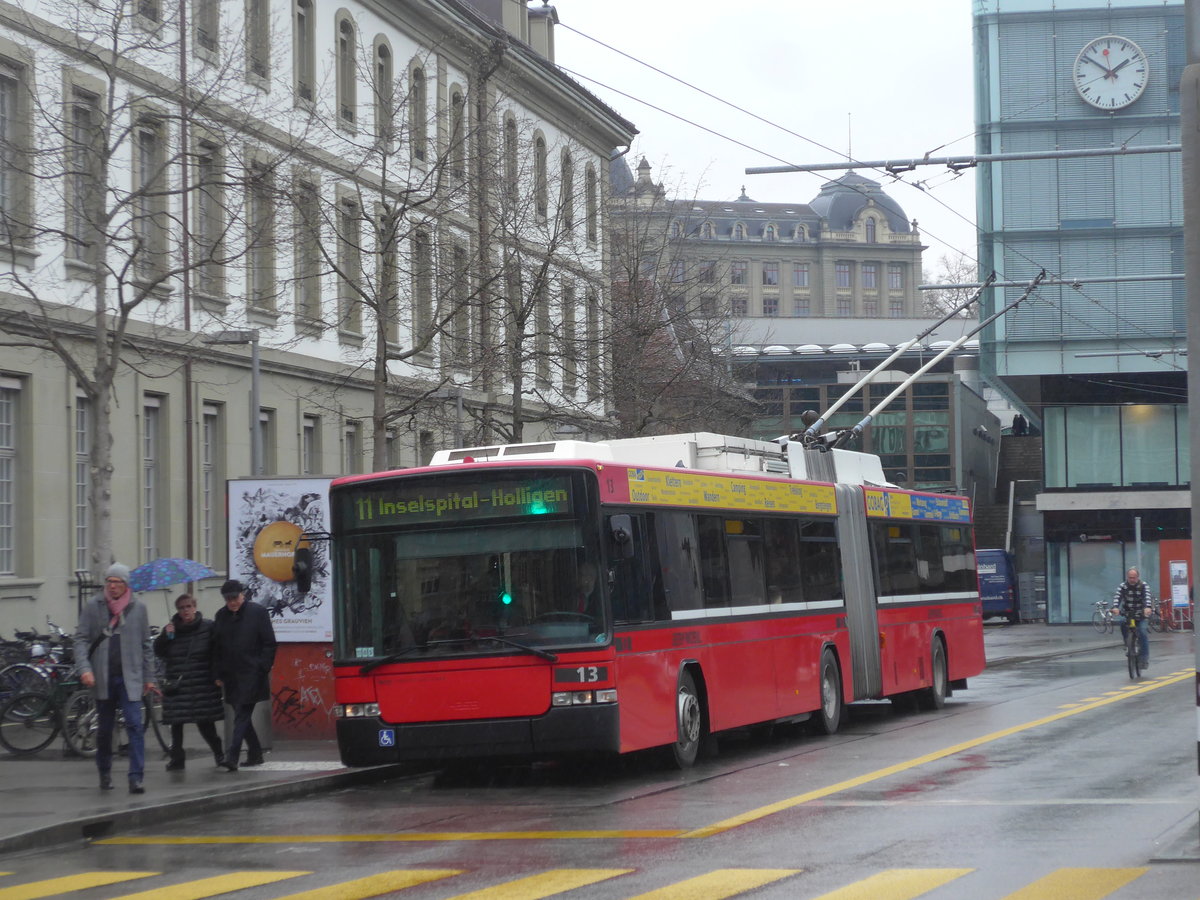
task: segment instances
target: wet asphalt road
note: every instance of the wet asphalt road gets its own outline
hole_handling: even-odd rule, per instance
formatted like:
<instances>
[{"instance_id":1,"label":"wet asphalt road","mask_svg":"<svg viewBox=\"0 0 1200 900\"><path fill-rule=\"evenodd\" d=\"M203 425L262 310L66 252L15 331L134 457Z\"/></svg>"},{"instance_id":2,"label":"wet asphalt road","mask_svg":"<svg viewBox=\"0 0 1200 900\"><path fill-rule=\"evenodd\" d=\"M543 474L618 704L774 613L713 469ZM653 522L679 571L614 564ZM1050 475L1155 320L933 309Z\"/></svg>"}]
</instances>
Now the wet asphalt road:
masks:
<instances>
[{"instance_id":1,"label":"wet asphalt road","mask_svg":"<svg viewBox=\"0 0 1200 900\"><path fill-rule=\"evenodd\" d=\"M606 766L496 768L480 772L418 777L174 823L102 843L0 858L0 888L37 879L118 870L159 873L69 895L85 900L166 888L165 897L185 895L181 884L246 872L273 883L237 891L239 898L275 898L395 872L429 872L430 881L373 895L429 900L471 895L494 898L554 896L603 900L674 888L656 898L733 896L816 898L853 886L864 893L834 896L1063 900L1090 897L1170 899L1200 898L1200 861L1158 862L1164 834L1199 810L1192 635L1172 635L1156 644L1154 666L1145 681L1132 686L1116 651L1098 651L995 668L976 679L939 713L897 713L887 702L855 706L842 733L825 739L796 728L727 737L719 755L683 773L666 770L654 756L637 757ZM905 893L885 893L905 880L892 869L919 870ZM581 873L558 882L548 875L565 869ZM211 881L210 889L242 883Z\"/></svg>"}]
</instances>

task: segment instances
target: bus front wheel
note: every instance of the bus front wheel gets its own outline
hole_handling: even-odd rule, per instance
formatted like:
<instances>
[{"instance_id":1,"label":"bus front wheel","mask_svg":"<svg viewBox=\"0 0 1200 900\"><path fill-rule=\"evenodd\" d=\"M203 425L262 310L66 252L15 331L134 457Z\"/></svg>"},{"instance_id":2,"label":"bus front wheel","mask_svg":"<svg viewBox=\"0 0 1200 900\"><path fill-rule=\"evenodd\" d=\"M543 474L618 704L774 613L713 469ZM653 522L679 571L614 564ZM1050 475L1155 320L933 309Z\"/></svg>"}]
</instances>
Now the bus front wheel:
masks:
<instances>
[{"instance_id":1,"label":"bus front wheel","mask_svg":"<svg viewBox=\"0 0 1200 900\"><path fill-rule=\"evenodd\" d=\"M689 671L684 670L679 677L676 698L676 740L672 747L672 755L674 763L680 769L689 768L694 764L700 750L702 735L702 708L693 677Z\"/></svg>"},{"instance_id":2,"label":"bus front wheel","mask_svg":"<svg viewBox=\"0 0 1200 900\"><path fill-rule=\"evenodd\" d=\"M815 724L818 731L823 734L831 735L837 732L840 727L844 709L842 691L842 683L836 659L831 651L825 650L822 655L820 671L820 694L821 706Z\"/></svg>"}]
</instances>

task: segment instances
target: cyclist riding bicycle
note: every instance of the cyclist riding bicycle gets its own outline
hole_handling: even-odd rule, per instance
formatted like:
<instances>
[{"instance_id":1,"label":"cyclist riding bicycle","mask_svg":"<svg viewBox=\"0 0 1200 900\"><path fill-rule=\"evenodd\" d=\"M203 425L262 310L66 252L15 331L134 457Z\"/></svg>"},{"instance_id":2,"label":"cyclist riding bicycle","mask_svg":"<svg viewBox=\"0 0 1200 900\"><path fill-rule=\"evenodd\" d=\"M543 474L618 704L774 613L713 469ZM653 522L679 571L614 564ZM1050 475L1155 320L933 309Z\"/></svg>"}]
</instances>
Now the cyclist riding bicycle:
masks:
<instances>
[{"instance_id":1,"label":"cyclist riding bicycle","mask_svg":"<svg viewBox=\"0 0 1200 900\"><path fill-rule=\"evenodd\" d=\"M1136 624L1140 665L1142 669L1148 668L1149 654L1147 619L1151 611L1152 599L1149 586L1141 580L1137 567L1133 567L1128 570L1126 579L1119 584L1113 596L1113 611L1120 613L1123 640L1127 639L1128 623L1129 619L1134 619Z\"/></svg>"}]
</instances>

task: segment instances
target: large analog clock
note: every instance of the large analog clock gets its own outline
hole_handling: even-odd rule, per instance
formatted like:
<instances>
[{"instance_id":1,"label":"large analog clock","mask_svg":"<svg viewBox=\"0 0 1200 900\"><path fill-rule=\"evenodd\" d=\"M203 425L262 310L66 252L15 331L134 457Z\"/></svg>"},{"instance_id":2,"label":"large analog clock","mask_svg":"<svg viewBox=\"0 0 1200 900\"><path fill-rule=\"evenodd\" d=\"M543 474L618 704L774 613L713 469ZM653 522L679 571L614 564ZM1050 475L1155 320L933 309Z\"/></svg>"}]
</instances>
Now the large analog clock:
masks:
<instances>
[{"instance_id":1,"label":"large analog clock","mask_svg":"<svg viewBox=\"0 0 1200 900\"><path fill-rule=\"evenodd\" d=\"M1145 90L1148 82L1149 70L1146 55L1135 42L1117 35L1106 35L1090 41L1077 56L1073 72L1076 90L1085 102L1098 109L1109 111L1124 108L1137 100Z\"/></svg>"}]
</instances>

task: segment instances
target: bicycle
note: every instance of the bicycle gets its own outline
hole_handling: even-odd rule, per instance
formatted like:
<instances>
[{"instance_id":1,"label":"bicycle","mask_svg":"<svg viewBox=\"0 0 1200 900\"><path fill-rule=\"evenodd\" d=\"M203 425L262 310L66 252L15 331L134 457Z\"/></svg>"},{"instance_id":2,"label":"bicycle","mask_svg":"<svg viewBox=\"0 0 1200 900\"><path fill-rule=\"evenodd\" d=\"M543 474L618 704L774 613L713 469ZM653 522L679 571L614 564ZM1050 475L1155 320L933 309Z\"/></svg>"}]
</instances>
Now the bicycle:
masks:
<instances>
[{"instance_id":1,"label":"bicycle","mask_svg":"<svg viewBox=\"0 0 1200 900\"><path fill-rule=\"evenodd\" d=\"M1135 680L1139 678L1141 674L1140 650L1138 646L1137 621L1135 617L1131 616L1123 620L1125 650L1130 678Z\"/></svg>"},{"instance_id":2,"label":"bicycle","mask_svg":"<svg viewBox=\"0 0 1200 900\"><path fill-rule=\"evenodd\" d=\"M1150 630L1156 633L1168 632L1176 630L1172 605L1170 599L1164 599L1152 605L1151 613L1148 617L1148 626Z\"/></svg>"},{"instance_id":3,"label":"bicycle","mask_svg":"<svg viewBox=\"0 0 1200 900\"><path fill-rule=\"evenodd\" d=\"M48 690L23 691L12 696L0 706L0 746L15 755L26 756L39 752L51 743L58 734L62 733L68 752L85 757L95 756L97 750L98 712L93 691L70 676L70 667L62 667L67 670L56 672ZM143 697L143 732L152 731L161 749L166 752L170 745L162 723L162 702L160 693L152 690ZM123 714L118 710L114 730L124 730Z\"/></svg>"},{"instance_id":4,"label":"bicycle","mask_svg":"<svg viewBox=\"0 0 1200 900\"><path fill-rule=\"evenodd\" d=\"M1101 634L1111 633L1115 627L1115 614L1111 606L1110 601L1104 600L1100 600L1095 603L1095 610L1092 616L1092 625Z\"/></svg>"}]
</instances>

